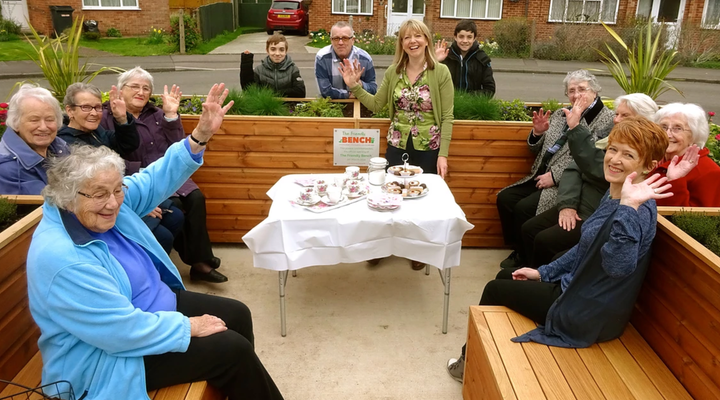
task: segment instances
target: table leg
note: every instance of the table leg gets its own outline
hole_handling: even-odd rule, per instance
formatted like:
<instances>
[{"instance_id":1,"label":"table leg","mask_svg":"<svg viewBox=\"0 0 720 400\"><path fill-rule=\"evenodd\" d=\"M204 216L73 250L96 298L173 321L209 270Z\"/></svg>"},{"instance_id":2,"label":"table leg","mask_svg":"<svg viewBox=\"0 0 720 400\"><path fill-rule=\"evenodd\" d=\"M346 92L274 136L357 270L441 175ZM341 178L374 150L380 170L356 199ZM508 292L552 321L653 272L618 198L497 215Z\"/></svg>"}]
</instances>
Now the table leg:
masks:
<instances>
[{"instance_id":1,"label":"table leg","mask_svg":"<svg viewBox=\"0 0 720 400\"><path fill-rule=\"evenodd\" d=\"M428 264L426 264L425 273L426 276L430 274L430 265Z\"/></svg>"},{"instance_id":2,"label":"table leg","mask_svg":"<svg viewBox=\"0 0 720 400\"><path fill-rule=\"evenodd\" d=\"M293 270L292 272L292 276L295 277L297 276L297 270Z\"/></svg>"},{"instance_id":3,"label":"table leg","mask_svg":"<svg viewBox=\"0 0 720 400\"><path fill-rule=\"evenodd\" d=\"M445 334L447 333L448 318L449 310L450 286L451 276L451 268L446 268L444 269L439 269L440 276L442 281L444 285L444 301L443 316L442 333Z\"/></svg>"},{"instance_id":4,"label":"table leg","mask_svg":"<svg viewBox=\"0 0 720 400\"><path fill-rule=\"evenodd\" d=\"M284 271L279 271L279 286L280 308L281 330L281 336L284 337L286 336L286 314L285 293L285 289L288 273L287 269Z\"/></svg>"}]
</instances>

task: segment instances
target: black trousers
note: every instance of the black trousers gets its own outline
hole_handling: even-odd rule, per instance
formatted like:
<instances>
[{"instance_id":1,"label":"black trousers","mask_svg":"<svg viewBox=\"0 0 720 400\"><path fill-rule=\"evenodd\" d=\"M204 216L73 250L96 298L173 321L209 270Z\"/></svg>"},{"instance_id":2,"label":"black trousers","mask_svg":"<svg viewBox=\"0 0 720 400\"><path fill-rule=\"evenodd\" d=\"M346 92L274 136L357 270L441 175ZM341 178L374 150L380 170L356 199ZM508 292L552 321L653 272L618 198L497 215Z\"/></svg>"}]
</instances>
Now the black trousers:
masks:
<instances>
[{"instance_id":1,"label":"black trousers","mask_svg":"<svg viewBox=\"0 0 720 400\"><path fill-rule=\"evenodd\" d=\"M531 180L523 184L507 188L498 193L497 200L497 207L501 222L505 244L513 247L514 250L523 253L521 232L522 226L525 222L535 216L537 209L541 192L535 187L536 181Z\"/></svg>"},{"instance_id":2,"label":"black trousers","mask_svg":"<svg viewBox=\"0 0 720 400\"><path fill-rule=\"evenodd\" d=\"M254 351L254 340L251 314L247 306L236 300L204 294L185 291L176 291L177 299L177 311L189 317L199 316L206 314L217 316L225 322L229 330L202 338L192 337L186 353L168 353L144 357L147 391L179 384L206 380L212 385L222 390L230 400L278 400L283 398L278 389Z\"/></svg>"},{"instance_id":3,"label":"black trousers","mask_svg":"<svg viewBox=\"0 0 720 400\"><path fill-rule=\"evenodd\" d=\"M195 189L188 196L170 197L174 204L184 212L185 216L185 222L182 230L175 239L174 246L184 263L190 265L202 262L207 262L214 257L210 240L207 230L206 221L206 210L205 197L199 189Z\"/></svg>"},{"instance_id":4,"label":"black trousers","mask_svg":"<svg viewBox=\"0 0 720 400\"><path fill-rule=\"evenodd\" d=\"M552 208L534 217L522 224L521 233L525 254L530 266L537 269L540 266L549 263L557 253L570 249L579 242L581 234L581 227L584 221L576 221L576 225L573 230L567 231L558 224L559 212L556 206Z\"/></svg>"},{"instance_id":5,"label":"black trousers","mask_svg":"<svg viewBox=\"0 0 720 400\"><path fill-rule=\"evenodd\" d=\"M512 280L512 269L504 269L498 273L495 280L489 282L485 287L479 305L494 305L505 306L539 324L544 324L549 309L555 301L562 293L560 283L551 283L535 281L528 281ZM462 349L462 354L465 355L466 345Z\"/></svg>"},{"instance_id":6,"label":"black trousers","mask_svg":"<svg viewBox=\"0 0 720 400\"><path fill-rule=\"evenodd\" d=\"M437 161L439 153L439 149L435 150L421 151L414 149L412 138L410 136L407 141L406 149L405 150L389 145L388 146L386 152L385 157L388 162L388 166L403 165L402 156L403 154L407 153L409 157L408 163L422 168L424 173L430 173L437 174Z\"/></svg>"}]
</instances>

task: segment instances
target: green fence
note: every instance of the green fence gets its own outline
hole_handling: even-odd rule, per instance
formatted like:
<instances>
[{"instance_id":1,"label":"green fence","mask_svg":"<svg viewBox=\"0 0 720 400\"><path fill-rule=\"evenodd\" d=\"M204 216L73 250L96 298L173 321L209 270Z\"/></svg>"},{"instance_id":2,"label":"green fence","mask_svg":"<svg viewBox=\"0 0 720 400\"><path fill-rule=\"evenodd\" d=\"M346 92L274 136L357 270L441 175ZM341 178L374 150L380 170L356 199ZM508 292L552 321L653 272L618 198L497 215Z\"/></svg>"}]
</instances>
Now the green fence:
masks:
<instances>
[{"instance_id":1,"label":"green fence","mask_svg":"<svg viewBox=\"0 0 720 400\"><path fill-rule=\"evenodd\" d=\"M242 27L256 27L265 28L266 24L267 14L270 8L272 2L265 0L242 0L238 5L238 24Z\"/></svg>"},{"instance_id":2,"label":"green fence","mask_svg":"<svg viewBox=\"0 0 720 400\"><path fill-rule=\"evenodd\" d=\"M233 23L233 7L231 3L215 3L212 4L201 6L198 9L200 24L200 28L203 41L207 41L226 31L231 32L234 30Z\"/></svg>"}]
</instances>

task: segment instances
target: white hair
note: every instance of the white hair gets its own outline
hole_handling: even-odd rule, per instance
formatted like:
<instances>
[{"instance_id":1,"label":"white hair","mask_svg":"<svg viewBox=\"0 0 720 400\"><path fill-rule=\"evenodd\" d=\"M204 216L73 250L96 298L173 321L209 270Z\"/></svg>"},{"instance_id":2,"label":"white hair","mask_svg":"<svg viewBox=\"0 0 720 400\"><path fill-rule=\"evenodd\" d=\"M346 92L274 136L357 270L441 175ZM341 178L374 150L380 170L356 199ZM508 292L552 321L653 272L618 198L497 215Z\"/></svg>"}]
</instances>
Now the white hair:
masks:
<instances>
[{"instance_id":1,"label":"white hair","mask_svg":"<svg viewBox=\"0 0 720 400\"><path fill-rule=\"evenodd\" d=\"M654 116L658 111L658 107L654 100L645 94L641 93L634 93L620 96L615 99L614 104L615 110L624 103L631 110L637 115L645 118L649 120L653 120Z\"/></svg>"},{"instance_id":2,"label":"white hair","mask_svg":"<svg viewBox=\"0 0 720 400\"><path fill-rule=\"evenodd\" d=\"M588 71L583 69L579 70L573 71L567 74L563 81L566 94L568 89L569 84L573 81L578 82L587 82L590 89L594 91L597 95L601 92L601 87L597 80L595 76Z\"/></svg>"},{"instance_id":3,"label":"white hair","mask_svg":"<svg viewBox=\"0 0 720 400\"><path fill-rule=\"evenodd\" d=\"M8 110L6 124L17 133L23 113L27 111L23 109L22 105L26 99L33 98L38 100L52 107L56 118L56 121L60 126L62 122L62 111L58 100L54 97L50 91L44 88L29 84L23 84L10 100L8 106Z\"/></svg>"},{"instance_id":4,"label":"white hair","mask_svg":"<svg viewBox=\"0 0 720 400\"><path fill-rule=\"evenodd\" d=\"M71 106L76 105L75 98L76 95L82 93L88 93L94 96L99 100L102 100L102 93L99 88L94 85L82 82L78 82L71 85L66 89L66 93L63 102L64 106Z\"/></svg>"},{"instance_id":5,"label":"white hair","mask_svg":"<svg viewBox=\"0 0 720 400\"><path fill-rule=\"evenodd\" d=\"M118 76L118 89L122 89L131 79L136 78L146 80L149 84L152 94L154 89L154 81L152 75L148 72L139 66L134 67L134 68L124 72Z\"/></svg>"},{"instance_id":6,"label":"white hair","mask_svg":"<svg viewBox=\"0 0 720 400\"><path fill-rule=\"evenodd\" d=\"M110 170L117 171L122 178L125 168L125 162L119 155L109 148L104 146L97 147L86 145L71 147L70 155L63 157L56 157L48 160L49 166L47 170L48 185L41 192L46 202L62 209L71 209L77 199L77 194L86 183L93 180L98 173Z\"/></svg>"},{"instance_id":7,"label":"white hair","mask_svg":"<svg viewBox=\"0 0 720 400\"><path fill-rule=\"evenodd\" d=\"M704 148L709 135L709 126L705 111L698 105L690 103L671 103L662 107L655 115L655 122L659 124L662 119L678 114L684 115L686 119L693 136L693 143L698 145L699 148Z\"/></svg>"}]
</instances>

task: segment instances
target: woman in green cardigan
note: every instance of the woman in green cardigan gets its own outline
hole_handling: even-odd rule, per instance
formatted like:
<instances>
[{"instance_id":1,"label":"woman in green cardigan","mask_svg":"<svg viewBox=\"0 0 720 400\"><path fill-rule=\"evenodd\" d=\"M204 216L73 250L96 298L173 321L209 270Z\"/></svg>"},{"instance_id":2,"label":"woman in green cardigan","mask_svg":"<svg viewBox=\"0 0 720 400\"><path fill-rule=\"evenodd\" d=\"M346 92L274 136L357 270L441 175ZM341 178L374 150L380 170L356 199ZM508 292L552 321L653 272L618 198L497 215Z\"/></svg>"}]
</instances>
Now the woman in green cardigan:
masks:
<instances>
[{"instance_id":1,"label":"woman in green cardigan","mask_svg":"<svg viewBox=\"0 0 720 400\"><path fill-rule=\"evenodd\" d=\"M363 70L357 62L352 64L347 59L339 68L346 84L354 96L373 112L379 112L387 103L392 121L387 135L388 145L386 156L390 166L402 164L402 155L407 152L410 164L421 166L425 173L436 173L445 178L447 171L447 160L452 131L454 90L452 79L447 67L437 61L432 47L431 34L426 25L420 21L411 19L403 22L399 29L394 63L388 69L375 96L366 92L359 83Z\"/></svg>"}]
</instances>

